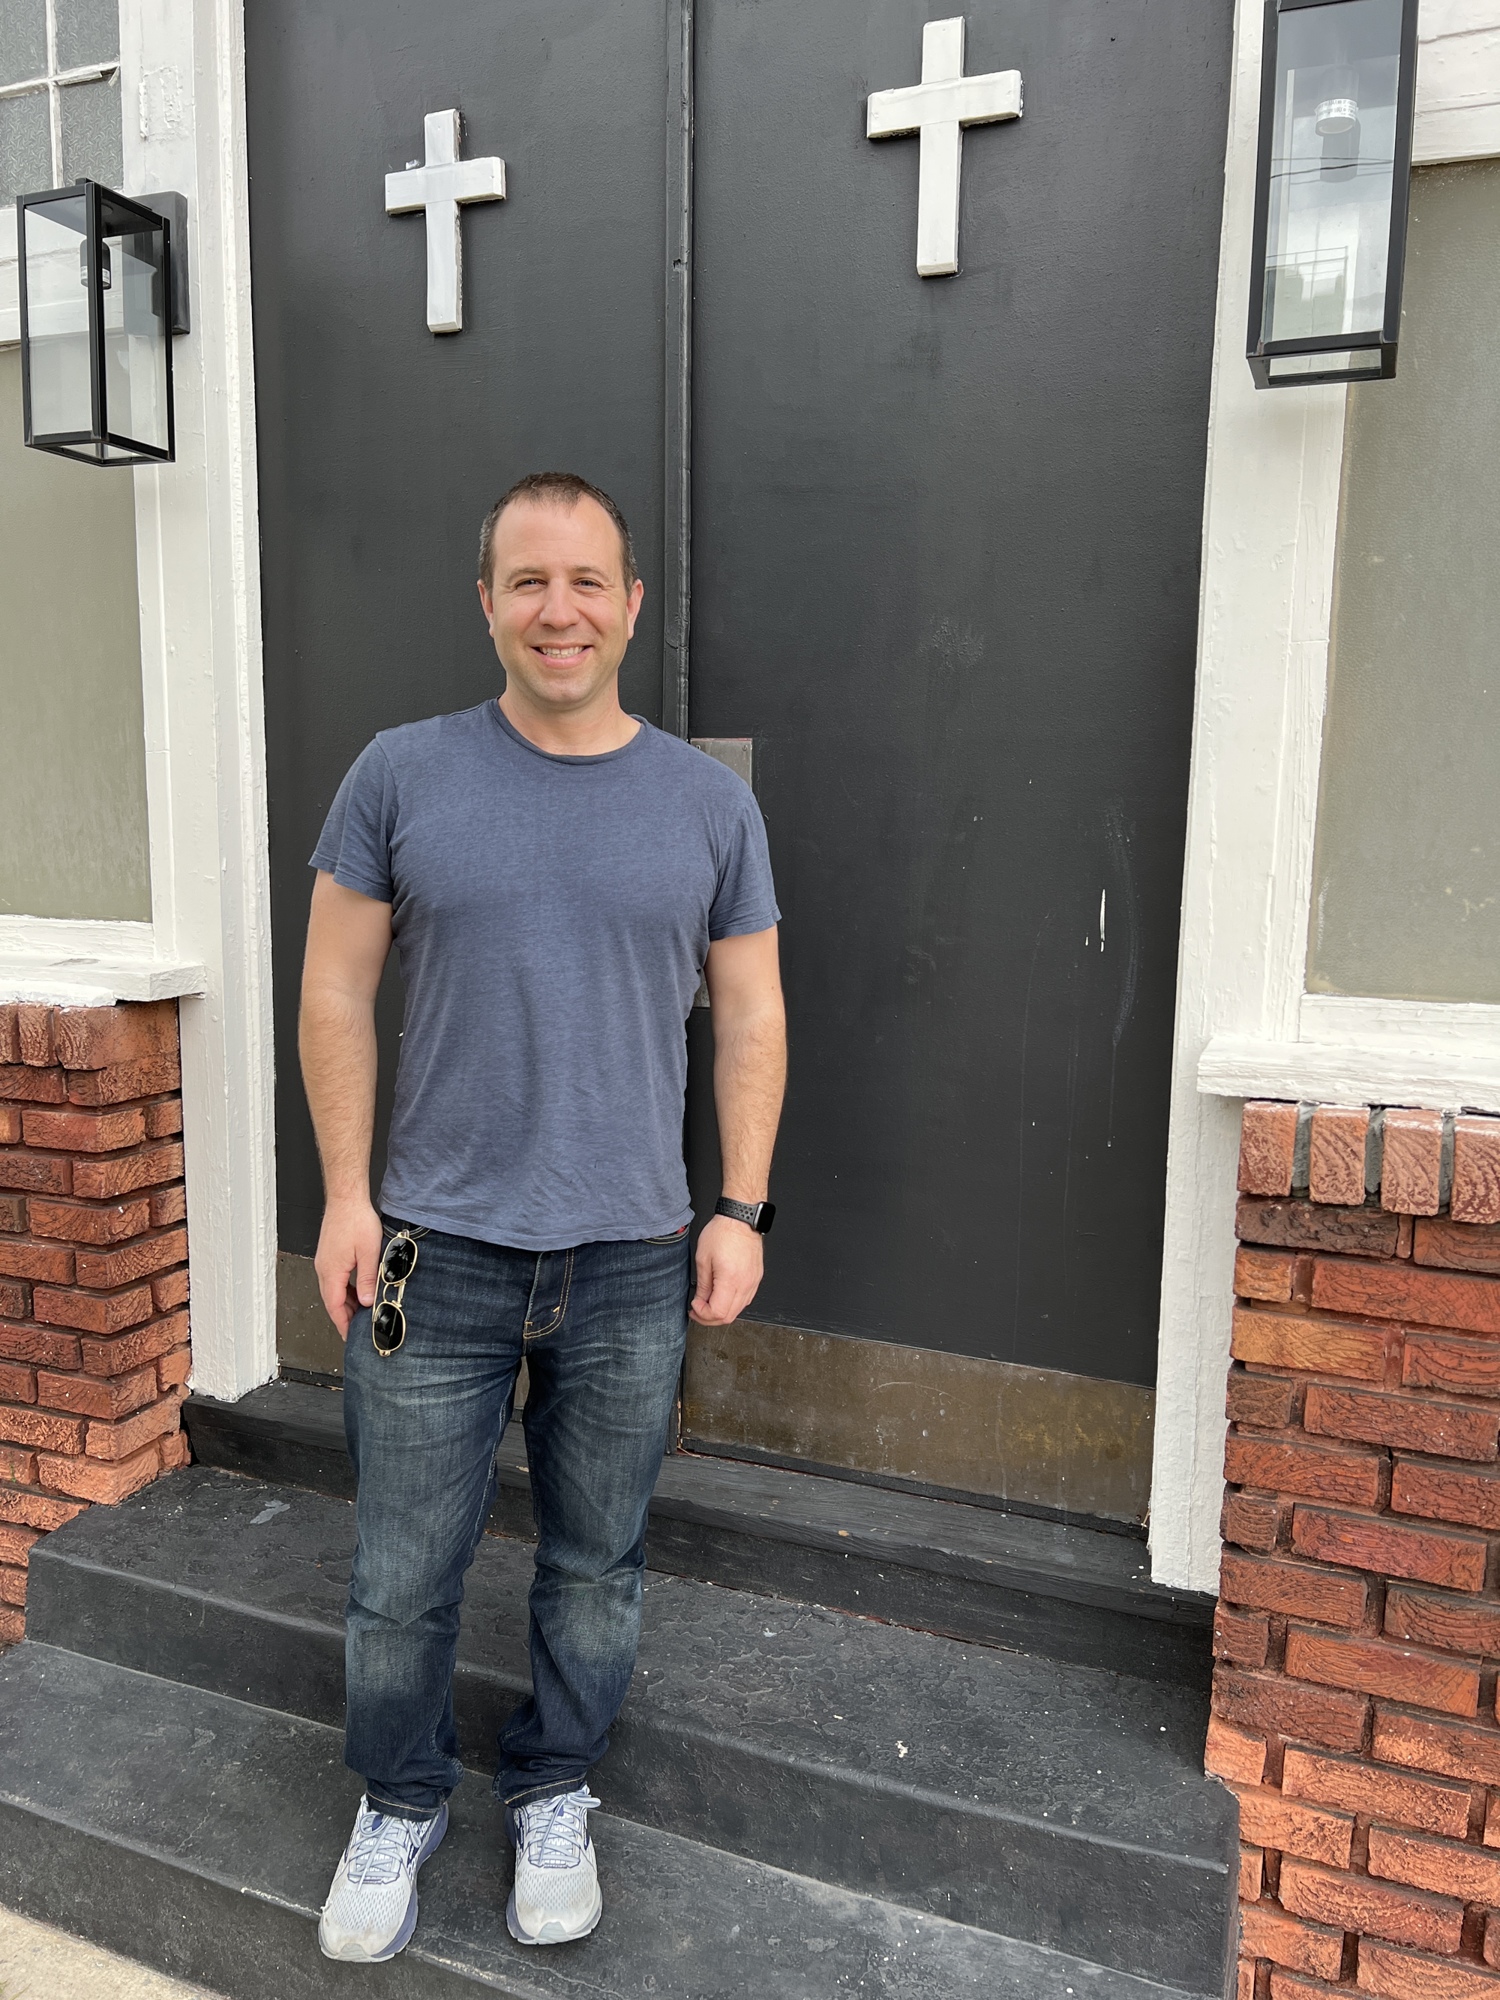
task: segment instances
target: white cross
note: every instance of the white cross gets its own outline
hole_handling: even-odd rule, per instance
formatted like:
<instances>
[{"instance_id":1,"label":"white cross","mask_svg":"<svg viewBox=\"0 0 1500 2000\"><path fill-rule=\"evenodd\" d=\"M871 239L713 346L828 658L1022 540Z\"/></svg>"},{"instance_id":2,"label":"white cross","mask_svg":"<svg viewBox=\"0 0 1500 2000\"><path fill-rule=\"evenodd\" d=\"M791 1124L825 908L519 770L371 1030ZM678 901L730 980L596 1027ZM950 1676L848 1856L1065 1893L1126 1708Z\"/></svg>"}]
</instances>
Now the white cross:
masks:
<instances>
[{"instance_id":1,"label":"white cross","mask_svg":"<svg viewBox=\"0 0 1500 2000\"><path fill-rule=\"evenodd\" d=\"M920 133L917 257L917 274L926 278L958 272L959 199L963 127L1022 116L1022 77L1016 69L965 78L963 73L965 24L962 16L928 23L924 26L921 81L918 85L873 93L867 103L867 137L874 139Z\"/></svg>"},{"instance_id":2,"label":"white cross","mask_svg":"<svg viewBox=\"0 0 1500 2000\"><path fill-rule=\"evenodd\" d=\"M452 109L424 116L425 163L385 176L386 212L396 214L426 210L427 324L432 333L456 333L462 329L462 242L458 209L460 204L506 197L504 161L497 157L461 161L459 112Z\"/></svg>"}]
</instances>

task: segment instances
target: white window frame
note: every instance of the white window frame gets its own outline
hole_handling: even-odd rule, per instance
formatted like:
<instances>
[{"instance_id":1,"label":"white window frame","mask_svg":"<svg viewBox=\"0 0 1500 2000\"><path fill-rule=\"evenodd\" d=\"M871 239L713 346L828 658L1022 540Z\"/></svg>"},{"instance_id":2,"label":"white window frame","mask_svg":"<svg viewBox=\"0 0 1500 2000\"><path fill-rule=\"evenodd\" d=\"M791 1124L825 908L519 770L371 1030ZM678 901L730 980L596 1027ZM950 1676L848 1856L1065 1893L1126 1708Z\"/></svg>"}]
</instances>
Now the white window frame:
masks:
<instances>
[{"instance_id":1,"label":"white window frame","mask_svg":"<svg viewBox=\"0 0 1500 2000\"><path fill-rule=\"evenodd\" d=\"M1176 1587L1217 1590L1239 1117L1246 1097L1500 1108L1500 1007L1339 998L1305 991L1305 969L1347 391L1338 386L1256 392L1245 360L1264 0L1237 0L1205 500L1198 659L1173 1070L1151 1525L1152 1575ZM1500 155L1500 0L1422 0L1414 159L1419 165Z\"/></svg>"},{"instance_id":2,"label":"white window frame","mask_svg":"<svg viewBox=\"0 0 1500 2000\"><path fill-rule=\"evenodd\" d=\"M242 14L241 0L119 0L125 194L174 190L186 195L192 331L174 340L177 462L128 472L77 467L78 478L133 477L135 490L152 913L150 923L100 923L24 917L0 918L0 997L85 1005L180 995L195 1389L232 1398L274 1375L276 1257L270 943ZM0 340L17 340L14 214L0 217Z\"/></svg>"}]
</instances>

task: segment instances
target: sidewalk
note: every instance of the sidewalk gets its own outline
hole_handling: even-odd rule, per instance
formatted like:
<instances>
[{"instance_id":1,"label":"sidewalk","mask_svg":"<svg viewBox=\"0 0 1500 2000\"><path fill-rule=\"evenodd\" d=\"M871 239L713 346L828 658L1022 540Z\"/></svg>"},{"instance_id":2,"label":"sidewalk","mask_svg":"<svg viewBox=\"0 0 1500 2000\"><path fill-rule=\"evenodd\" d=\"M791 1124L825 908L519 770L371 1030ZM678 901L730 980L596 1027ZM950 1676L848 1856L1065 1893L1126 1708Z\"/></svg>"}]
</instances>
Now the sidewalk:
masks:
<instances>
[{"instance_id":1,"label":"sidewalk","mask_svg":"<svg viewBox=\"0 0 1500 2000\"><path fill-rule=\"evenodd\" d=\"M187 1985L5 1909L0 1909L0 2000L218 2000L205 1988Z\"/></svg>"}]
</instances>

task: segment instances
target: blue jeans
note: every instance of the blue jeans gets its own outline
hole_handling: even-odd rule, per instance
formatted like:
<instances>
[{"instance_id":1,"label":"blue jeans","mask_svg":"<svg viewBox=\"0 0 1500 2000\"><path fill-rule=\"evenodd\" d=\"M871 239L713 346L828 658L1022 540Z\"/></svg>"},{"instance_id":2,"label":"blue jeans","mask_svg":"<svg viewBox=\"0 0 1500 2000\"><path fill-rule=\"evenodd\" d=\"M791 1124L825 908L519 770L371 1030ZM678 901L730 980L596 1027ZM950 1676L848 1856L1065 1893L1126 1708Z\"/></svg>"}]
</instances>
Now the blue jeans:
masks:
<instances>
[{"instance_id":1,"label":"blue jeans","mask_svg":"<svg viewBox=\"0 0 1500 2000\"><path fill-rule=\"evenodd\" d=\"M510 1415L520 1362L527 1361L529 1388L523 1415L538 1542L528 1621L533 1690L502 1727L495 1790L507 1806L573 1789L601 1756L632 1677L639 1633L647 1508L665 1449L682 1361L690 1287L687 1233L663 1242L599 1242L555 1252L527 1252L417 1228L418 1258L404 1291L405 1341L386 1359L373 1350L370 1311L356 1313L347 1340L344 1407L347 1437L358 1480L357 1539L347 1616L346 1763L363 1778L372 1804L400 1816L434 1814L461 1778L451 1689L465 1576L487 1522L495 1491L494 1455Z\"/></svg>"}]
</instances>

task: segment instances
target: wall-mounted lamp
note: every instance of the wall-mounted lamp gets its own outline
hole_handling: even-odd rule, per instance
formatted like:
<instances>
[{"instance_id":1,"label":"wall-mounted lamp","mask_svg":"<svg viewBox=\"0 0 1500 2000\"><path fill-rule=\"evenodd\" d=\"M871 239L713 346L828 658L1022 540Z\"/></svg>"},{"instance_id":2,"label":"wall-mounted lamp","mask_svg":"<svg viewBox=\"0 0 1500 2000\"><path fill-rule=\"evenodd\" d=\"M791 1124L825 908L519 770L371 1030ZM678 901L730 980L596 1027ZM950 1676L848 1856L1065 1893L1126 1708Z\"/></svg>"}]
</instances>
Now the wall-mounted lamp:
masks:
<instances>
[{"instance_id":1,"label":"wall-mounted lamp","mask_svg":"<svg viewBox=\"0 0 1500 2000\"><path fill-rule=\"evenodd\" d=\"M1418 0L1267 0L1247 358L1258 388L1394 376L1400 319L1415 87Z\"/></svg>"},{"instance_id":2,"label":"wall-mounted lamp","mask_svg":"<svg viewBox=\"0 0 1500 2000\"><path fill-rule=\"evenodd\" d=\"M169 462L175 457L171 334L188 330L185 245L186 199L177 193L132 200L85 179L72 187L18 196L20 332L25 445L101 466Z\"/></svg>"}]
</instances>

